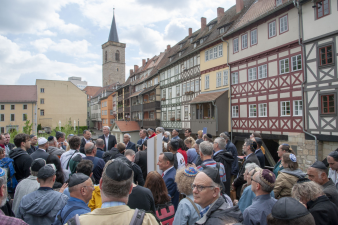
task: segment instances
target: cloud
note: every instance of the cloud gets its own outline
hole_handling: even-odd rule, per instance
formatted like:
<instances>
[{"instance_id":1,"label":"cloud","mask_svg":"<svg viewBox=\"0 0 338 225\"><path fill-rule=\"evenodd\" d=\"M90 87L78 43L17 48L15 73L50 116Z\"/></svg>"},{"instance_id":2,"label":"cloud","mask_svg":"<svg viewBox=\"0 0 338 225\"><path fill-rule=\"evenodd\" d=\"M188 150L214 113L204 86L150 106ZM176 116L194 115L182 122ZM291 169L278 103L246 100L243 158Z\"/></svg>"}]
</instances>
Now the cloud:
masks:
<instances>
[{"instance_id":1,"label":"cloud","mask_svg":"<svg viewBox=\"0 0 338 225\"><path fill-rule=\"evenodd\" d=\"M93 64L89 66L88 65L80 67L74 64L50 60L46 55L40 53L38 54L33 54L28 51L22 51L18 45L7 38L0 35L0 57L0 63L2 84L10 85L13 84L34 84L36 79L65 80L71 76L77 76L81 77L91 85L101 85L102 80L101 75L102 66L98 64Z\"/></svg>"}]
</instances>

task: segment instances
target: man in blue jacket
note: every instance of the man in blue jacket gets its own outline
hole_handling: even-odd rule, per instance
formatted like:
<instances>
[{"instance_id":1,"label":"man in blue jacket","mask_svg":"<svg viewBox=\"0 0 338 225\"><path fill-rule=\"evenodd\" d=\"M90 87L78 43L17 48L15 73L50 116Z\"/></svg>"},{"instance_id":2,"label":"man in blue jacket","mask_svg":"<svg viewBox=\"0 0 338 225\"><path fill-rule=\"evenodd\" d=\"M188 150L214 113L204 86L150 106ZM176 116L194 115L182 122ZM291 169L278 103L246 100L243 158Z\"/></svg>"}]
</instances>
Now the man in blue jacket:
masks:
<instances>
[{"instance_id":1,"label":"man in blue jacket","mask_svg":"<svg viewBox=\"0 0 338 225\"><path fill-rule=\"evenodd\" d=\"M255 137L255 138L257 145L257 150L256 148L255 153L260 163L260 166L263 170L265 166L265 157L261 149L262 143L262 139L257 137Z\"/></svg>"},{"instance_id":2,"label":"man in blue jacket","mask_svg":"<svg viewBox=\"0 0 338 225\"><path fill-rule=\"evenodd\" d=\"M157 164L162 172L162 179L163 177L165 183L168 190L169 195L171 196L172 202L176 211L178 206L179 200L179 193L177 189L177 186L175 182L176 170L174 167L174 155L170 152L160 153L159 159Z\"/></svg>"},{"instance_id":3,"label":"man in blue jacket","mask_svg":"<svg viewBox=\"0 0 338 225\"><path fill-rule=\"evenodd\" d=\"M231 152L232 156L233 156L234 160L231 166L232 167L231 171L231 175L236 176L237 176L239 170L238 159L237 157L238 155L237 149L235 145L230 140L227 132L225 132L220 134L220 137L223 137L226 141L225 151L230 152Z\"/></svg>"},{"instance_id":4,"label":"man in blue jacket","mask_svg":"<svg viewBox=\"0 0 338 225\"><path fill-rule=\"evenodd\" d=\"M66 222L77 214L80 215L91 212L91 211L87 204L92 197L92 192L94 191L94 187L92 181L90 177L82 173L75 173L70 177L68 185L71 198L70 196L67 203L58 213L55 219L54 225L62 225L66 223Z\"/></svg>"}]
</instances>

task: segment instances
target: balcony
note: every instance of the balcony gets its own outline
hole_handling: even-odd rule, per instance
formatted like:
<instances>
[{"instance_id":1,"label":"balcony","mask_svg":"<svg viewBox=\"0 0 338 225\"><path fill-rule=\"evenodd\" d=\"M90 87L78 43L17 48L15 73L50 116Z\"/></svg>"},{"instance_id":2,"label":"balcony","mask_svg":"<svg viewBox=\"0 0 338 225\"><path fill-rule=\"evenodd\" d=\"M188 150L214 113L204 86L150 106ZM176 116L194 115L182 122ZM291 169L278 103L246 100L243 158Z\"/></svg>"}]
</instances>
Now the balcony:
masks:
<instances>
[{"instance_id":1,"label":"balcony","mask_svg":"<svg viewBox=\"0 0 338 225\"><path fill-rule=\"evenodd\" d=\"M147 127L155 128L160 126L160 120L158 119L151 120L149 119L147 120L143 120L143 126L149 128Z\"/></svg>"},{"instance_id":2,"label":"balcony","mask_svg":"<svg viewBox=\"0 0 338 225\"><path fill-rule=\"evenodd\" d=\"M198 130L202 130L205 127L207 127L207 133L209 133L214 136L216 136L216 129L217 123L215 118L210 118L212 119L192 119L191 122L191 128L193 133L197 133Z\"/></svg>"},{"instance_id":3,"label":"balcony","mask_svg":"<svg viewBox=\"0 0 338 225\"><path fill-rule=\"evenodd\" d=\"M124 99L125 99L129 98L130 94L129 92L124 94Z\"/></svg>"},{"instance_id":4,"label":"balcony","mask_svg":"<svg viewBox=\"0 0 338 225\"><path fill-rule=\"evenodd\" d=\"M123 113L123 107L119 108L118 109L118 113Z\"/></svg>"},{"instance_id":5,"label":"balcony","mask_svg":"<svg viewBox=\"0 0 338 225\"><path fill-rule=\"evenodd\" d=\"M133 105L131 108L132 113L133 112L138 111L142 111L142 105L140 104L136 105Z\"/></svg>"},{"instance_id":6,"label":"balcony","mask_svg":"<svg viewBox=\"0 0 338 225\"><path fill-rule=\"evenodd\" d=\"M161 107L161 102L159 101L148 102L150 101L143 103L143 110L151 110L160 109Z\"/></svg>"},{"instance_id":7,"label":"balcony","mask_svg":"<svg viewBox=\"0 0 338 225\"><path fill-rule=\"evenodd\" d=\"M124 108L124 112L127 113L131 112L130 111L130 106L125 106Z\"/></svg>"},{"instance_id":8,"label":"balcony","mask_svg":"<svg viewBox=\"0 0 338 225\"><path fill-rule=\"evenodd\" d=\"M118 101L122 101L123 99L123 95L119 95L118 97Z\"/></svg>"}]
</instances>

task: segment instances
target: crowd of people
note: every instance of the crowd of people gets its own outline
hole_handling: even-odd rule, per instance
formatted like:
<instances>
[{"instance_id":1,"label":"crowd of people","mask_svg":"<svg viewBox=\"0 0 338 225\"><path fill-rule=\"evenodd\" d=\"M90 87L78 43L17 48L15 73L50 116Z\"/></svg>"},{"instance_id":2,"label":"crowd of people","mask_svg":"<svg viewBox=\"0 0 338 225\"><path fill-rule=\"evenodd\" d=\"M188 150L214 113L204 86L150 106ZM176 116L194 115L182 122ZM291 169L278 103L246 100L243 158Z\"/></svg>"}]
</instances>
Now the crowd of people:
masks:
<instances>
[{"instance_id":1,"label":"crowd of people","mask_svg":"<svg viewBox=\"0 0 338 225\"><path fill-rule=\"evenodd\" d=\"M184 139L180 139L180 129L173 129L171 133L160 127L154 129L141 129L139 133L140 139L134 144L129 134L124 134L122 142L118 143L114 135L110 135L110 127L103 127L103 135L94 141L89 130L83 131L83 138L71 134L67 136L61 132L47 138L20 133L15 136L12 144L8 133L0 134L0 224L6 225L17 224L51 224L55 225L68 224L149 224L187 225L200 224L214 225L223 224L265 225L289 225L298 224L317 225L338 224L338 149L330 153L324 161L316 161L305 172L299 168L296 154L288 144L282 144L276 149L279 159L273 170L265 167L265 151L260 134L254 133L244 141L242 148L243 157L238 155L237 148L231 141L227 132L221 133L218 138L199 130L195 139L189 129L184 130ZM156 162L161 173L147 170L147 154L153 154L154 150L148 148L147 141L162 133L162 150Z\"/></svg>"}]
</instances>

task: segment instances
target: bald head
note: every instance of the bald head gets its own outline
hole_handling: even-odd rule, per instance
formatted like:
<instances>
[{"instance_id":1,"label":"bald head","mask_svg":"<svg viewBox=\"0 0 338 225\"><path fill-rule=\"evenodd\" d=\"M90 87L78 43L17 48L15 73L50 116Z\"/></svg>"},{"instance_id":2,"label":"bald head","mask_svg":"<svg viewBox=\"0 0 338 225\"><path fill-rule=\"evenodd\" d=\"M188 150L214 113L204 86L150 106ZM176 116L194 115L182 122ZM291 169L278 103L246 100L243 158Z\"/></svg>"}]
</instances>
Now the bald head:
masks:
<instances>
[{"instance_id":1,"label":"bald head","mask_svg":"<svg viewBox=\"0 0 338 225\"><path fill-rule=\"evenodd\" d=\"M94 144L95 143L89 142L85 144L84 150L86 155L94 155L95 157L96 153L96 148Z\"/></svg>"},{"instance_id":2,"label":"bald head","mask_svg":"<svg viewBox=\"0 0 338 225\"><path fill-rule=\"evenodd\" d=\"M92 179L90 177L84 182L71 187L69 187L70 196L76 198L83 200L87 204L92 197L92 193L94 190Z\"/></svg>"}]
</instances>

